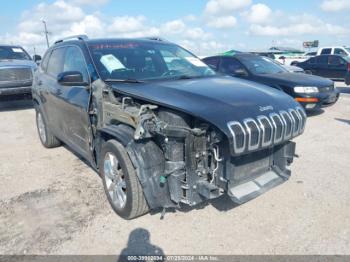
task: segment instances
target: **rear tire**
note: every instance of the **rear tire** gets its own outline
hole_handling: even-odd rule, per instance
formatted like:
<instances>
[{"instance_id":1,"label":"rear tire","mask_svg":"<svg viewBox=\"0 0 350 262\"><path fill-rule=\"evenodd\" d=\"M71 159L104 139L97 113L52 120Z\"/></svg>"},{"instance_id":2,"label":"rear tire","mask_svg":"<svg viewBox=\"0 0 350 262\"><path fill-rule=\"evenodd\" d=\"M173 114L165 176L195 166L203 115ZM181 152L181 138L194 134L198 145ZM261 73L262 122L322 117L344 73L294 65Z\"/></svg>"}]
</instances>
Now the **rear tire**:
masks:
<instances>
[{"instance_id":1,"label":"rear tire","mask_svg":"<svg viewBox=\"0 0 350 262\"><path fill-rule=\"evenodd\" d=\"M57 147L61 145L61 143L52 133L46 122L46 121L40 109L36 109L36 121L38 133L40 140L43 146L47 148L53 148Z\"/></svg>"},{"instance_id":2,"label":"rear tire","mask_svg":"<svg viewBox=\"0 0 350 262\"><path fill-rule=\"evenodd\" d=\"M99 166L100 174L103 180L104 189L108 200L113 210L120 216L125 219L132 219L140 216L148 212L149 208L144 196L142 187L137 176L135 168L133 166L125 148L120 143L115 140L110 140L104 144L101 151L101 159L99 162Z\"/></svg>"}]
</instances>

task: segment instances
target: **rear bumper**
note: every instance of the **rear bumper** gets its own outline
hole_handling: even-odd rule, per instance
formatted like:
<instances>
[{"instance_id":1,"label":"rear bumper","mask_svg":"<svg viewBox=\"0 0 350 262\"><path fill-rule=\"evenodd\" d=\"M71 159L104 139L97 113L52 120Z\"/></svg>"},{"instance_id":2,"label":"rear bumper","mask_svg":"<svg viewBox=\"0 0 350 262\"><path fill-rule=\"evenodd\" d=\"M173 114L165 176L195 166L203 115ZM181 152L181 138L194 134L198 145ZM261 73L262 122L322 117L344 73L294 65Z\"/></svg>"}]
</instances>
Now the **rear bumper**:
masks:
<instances>
[{"instance_id":1,"label":"rear bumper","mask_svg":"<svg viewBox=\"0 0 350 262\"><path fill-rule=\"evenodd\" d=\"M27 86L23 87L18 87L4 88L0 88L0 97L4 96L8 96L25 95L31 95L32 93L32 87L30 86Z\"/></svg>"}]
</instances>

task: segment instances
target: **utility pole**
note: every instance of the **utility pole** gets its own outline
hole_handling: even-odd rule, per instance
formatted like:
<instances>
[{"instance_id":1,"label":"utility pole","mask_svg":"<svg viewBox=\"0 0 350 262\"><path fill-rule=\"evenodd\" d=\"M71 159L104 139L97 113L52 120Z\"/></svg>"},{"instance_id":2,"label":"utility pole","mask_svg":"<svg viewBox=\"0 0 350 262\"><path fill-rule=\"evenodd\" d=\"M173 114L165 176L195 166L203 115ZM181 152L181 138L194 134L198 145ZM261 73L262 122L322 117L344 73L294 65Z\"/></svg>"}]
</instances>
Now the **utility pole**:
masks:
<instances>
[{"instance_id":1,"label":"utility pole","mask_svg":"<svg viewBox=\"0 0 350 262\"><path fill-rule=\"evenodd\" d=\"M44 25L44 33L46 38L47 48L49 48L49 42L48 35L49 33L47 29L47 25L45 20L42 20L42 22Z\"/></svg>"}]
</instances>

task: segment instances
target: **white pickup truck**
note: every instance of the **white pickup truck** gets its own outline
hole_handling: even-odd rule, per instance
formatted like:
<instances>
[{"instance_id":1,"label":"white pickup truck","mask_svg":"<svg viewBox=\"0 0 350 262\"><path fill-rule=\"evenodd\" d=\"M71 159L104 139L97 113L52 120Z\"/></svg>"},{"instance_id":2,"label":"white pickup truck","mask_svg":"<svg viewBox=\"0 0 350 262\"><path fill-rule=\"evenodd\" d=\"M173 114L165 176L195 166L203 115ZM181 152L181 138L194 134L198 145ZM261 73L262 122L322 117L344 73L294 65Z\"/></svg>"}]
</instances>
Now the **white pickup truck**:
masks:
<instances>
[{"instance_id":1,"label":"white pickup truck","mask_svg":"<svg viewBox=\"0 0 350 262\"><path fill-rule=\"evenodd\" d=\"M350 49L349 47L339 46L333 46L331 47L323 47L318 49L317 55L337 55L350 56Z\"/></svg>"}]
</instances>

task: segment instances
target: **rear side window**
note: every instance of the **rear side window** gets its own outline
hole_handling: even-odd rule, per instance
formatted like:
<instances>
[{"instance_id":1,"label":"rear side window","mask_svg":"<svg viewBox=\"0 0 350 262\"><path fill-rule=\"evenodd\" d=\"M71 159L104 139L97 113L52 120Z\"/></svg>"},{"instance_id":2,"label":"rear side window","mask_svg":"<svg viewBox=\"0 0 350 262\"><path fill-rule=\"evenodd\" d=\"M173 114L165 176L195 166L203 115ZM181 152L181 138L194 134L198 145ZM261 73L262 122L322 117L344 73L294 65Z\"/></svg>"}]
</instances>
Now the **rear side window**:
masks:
<instances>
[{"instance_id":1,"label":"rear side window","mask_svg":"<svg viewBox=\"0 0 350 262\"><path fill-rule=\"evenodd\" d=\"M220 71L225 74L231 74L235 73L236 70L245 70L245 69L240 62L235 59L231 58L223 58L220 67Z\"/></svg>"},{"instance_id":2,"label":"rear side window","mask_svg":"<svg viewBox=\"0 0 350 262\"><path fill-rule=\"evenodd\" d=\"M335 48L334 54L341 55L347 55L347 54L343 49L339 48Z\"/></svg>"},{"instance_id":3,"label":"rear side window","mask_svg":"<svg viewBox=\"0 0 350 262\"><path fill-rule=\"evenodd\" d=\"M316 59L313 57L314 58L310 58L308 61L309 64L315 64L316 63Z\"/></svg>"},{"instance_id":4,"label":"rear side window","mask_svg":"<svg viewBox=\"0 0 350 262\"><path fill-rule=\"evenodd\" d=\"M47 68L47 73L52 76L56 78L59 73L63 72L63 61L65 50L64 48L58 48L53 50L49 59L48 65Z\"/></svg>"},{"instance_id":5,"label":"rear side window","mask_svg":"<svg viewBox=\"0 0 350 262\"><path fill-rule=\"evenodd\" d=\"M89 82L89 79L86 64L85 59L80 49L76 47L71 46L66 49L64 62L63 67L63 72L70 71L76 71L80 72L83 76L83 80L86 82Z\"/></svg>"},{"instance_id":6,"label":"rear side window","mask_svg":"<svg viewBox=\"0 0 350 262\"><path fill-rule=\"evenodd\" d=\"M324 48L323 50L322 48L321 55L331 54L331 50L333 49L330 48Z\"/></svg>"},{"instance_id":7,"label":"rear side window","mask_svg":"<svg viewBox=\"0 0 350 262\"><path fill-rule=\"evenodd\" d=\"M46 53L43 58L40 64L41 67L43 71L46 71L48 63L49 58L51 53L51 51L50 51Z\"/></svg>"},{"instance_id":8,"label":"rear side window","mask_svg":"<svg viewBox=\"0 0 350 262\"><path fill-rule=\"evenodd\" d=\"M339 57L333 56L329 56L328 64L329 63L331 65L340 65L341 63L341 61Z\"/></svg>"},{"instance_id":9,"label":"rear side window","mask_svg":"<svg viewBox=\"0 0 350 262\"><path fill-rule=\"evenodd\" d=\"M328 62L328 57L330 56L321 56L317 57L317 60L316 60L318 64L327 64Z\"/></svg>"},{"instance_id":10,"label":"rear side window","mask_svg":"<svg viewBox=\"0 0 350 262\"><path fill-rule=\"evenodd\" d=\"M213 57L209 58L206 58L202 60L213 69L216 70L218 69L219 59L218 57Z\"/></svg>"}]
</instances>

